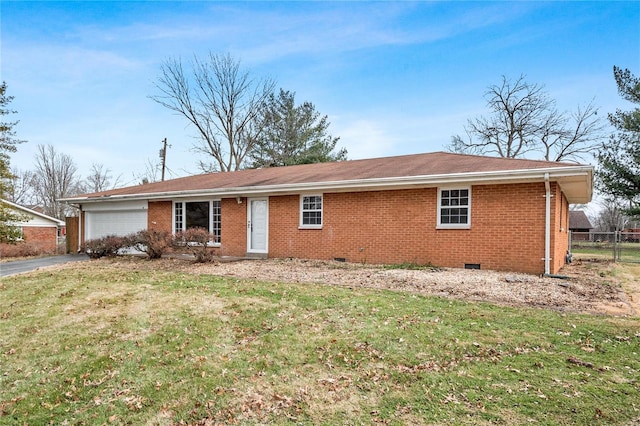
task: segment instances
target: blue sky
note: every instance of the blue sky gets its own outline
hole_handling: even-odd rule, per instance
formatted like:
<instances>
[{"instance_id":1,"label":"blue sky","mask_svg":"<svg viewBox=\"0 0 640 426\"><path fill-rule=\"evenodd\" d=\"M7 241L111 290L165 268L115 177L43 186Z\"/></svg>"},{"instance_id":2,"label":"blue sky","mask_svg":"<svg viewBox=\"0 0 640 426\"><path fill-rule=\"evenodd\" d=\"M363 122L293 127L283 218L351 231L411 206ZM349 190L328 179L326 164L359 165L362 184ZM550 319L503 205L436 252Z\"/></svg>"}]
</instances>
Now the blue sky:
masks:
<instances>
[{"instance_id":1,"label":"blue sky","mask_svg":"<svg viewBox=\"0 0 640 426\"><path fill-rule=\"evenodd\" d=\"M640 75L640 2L268 2L152 1L148 2L106 1L39 2L1 1L0 79L6 81L20 122L16 129L20 138L27 140L12 157L12 166L31 170L37 144L53 144L58 150L72 156L84 177L92 163L103 163L122 184L132 183L150 160L156 162L163 137L170 142L167 161L173 177L196 173L199 155L192 151L194 132L184 120L147 98L157 92L153 85L163 61L174 56L186 61L212 53L229 53L256 77L273 77L279 87L296 92L296 102L312 101L320 113L329 115L330 131L353 159L443 150L454 134L462 133L466 120L486 112L483 95L488 85L500 83L502 74L514 79L524 73L528 82L544 85L561 110L572 110L593 100L604 116L617 108L628 109L632 106L619 97L611 72L614 64Z\"/></svg>"}]
</instances>

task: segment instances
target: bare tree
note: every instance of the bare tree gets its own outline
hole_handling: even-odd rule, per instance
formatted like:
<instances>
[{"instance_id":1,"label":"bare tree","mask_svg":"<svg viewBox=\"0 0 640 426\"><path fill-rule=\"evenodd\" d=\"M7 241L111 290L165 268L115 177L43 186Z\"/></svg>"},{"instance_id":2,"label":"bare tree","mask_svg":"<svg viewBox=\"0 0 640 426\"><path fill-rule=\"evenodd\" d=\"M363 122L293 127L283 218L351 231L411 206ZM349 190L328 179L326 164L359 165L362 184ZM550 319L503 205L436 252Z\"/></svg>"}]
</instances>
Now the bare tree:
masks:
<instances>
[{"instance_id":1,"label":"bare tree","mask_svg":"<svg viewBox=\"0 0 640 426\"><path fill-rule=\"evenodd\" d=\"M594 145L602 139L603 126L597 116L597 109L592 102L572 114L557 111L555 101L548 96L543 86L526 82L522 74L514 83L503 75L501 85L491 85L484 95L491 115L479 117L469 121L465 127L466 139L458 135L453 136L448 149L454 152L496 155L500 157L513 158L522 157L536 151L549 161L577 160L592 151Z\"/></svg>"},{"instance_id":2,"label":"bare tree","mask_svg":"<svg viewBox=\"0 0 640 426\"><path fill-rule=\"evenodd\" d=\"M487 105L492 114L488 117L480 117L468 121L468 125L465 129L470 138L468 143L469 147L484 153L495 154L501 157L514 158L520 156L533 149L535 139L540 126L540 121L544 119L543 112L550 108L551 102L541 86L527 83L522 75L513 83L503 76L501 85L490 86L485 94ZM476 136L476 141L472 140L471 136Z\"/></svg>"},{"instance_id":3,"label":"bare tree","mask_svg":"<svg viewBox=\"0 0 640 426\"><path fill-rule=\"evenodd\" d=\"M34 183L34 173L29 170L21 170L13 167L11 173L13 177L8 186L8 190L5 197L11 202L22 205L27 206L35 204Z\"/></svg>"},{"instance_id":4,"label":"bare tree","mask_svg":"<svg viewBox=\"0 0 640 426\"><path fill-rule=\"evenodd\" d=\"M554 113L555 121L545 123L541 130L540 141L545 160L558 162L568 159L572 160L583 159L585 155L591 154L595 147L603 138L604 125L597 116L598 108L594 105L593 100L584 107L578 106L577 110L569 115Z\"/></svg>"},{"instance_id":5,"label":"bare tree","mask_svg":"<svg viewBox=\"0 0 640 426\"><path fill-rule=\"evenodd\" d=\"M599 203L601 209L595 219L594 224L597 230L604 232L612 232L625 230L628 224L630 219L625 213L626 207L621 199L613 197L608 197Z\"/></svg>"},{"instance_id":6,"label":"bare tree","mask_svg":"<svg viewBox=\"0 0 640 426\"><path fill-rule=\"evenodd\" d=\"M134 173L134 179L138 181L141 184L145 184L160 181L159 175L161 171L162 166L160 162L155 161L155 162L148 158L145 164L145 170L141 173Z\"/></svg>"},{"instance_id":7,"label":"bare tree","mask_svg":"<svg viewBox=\"0 0 640 426\"><path fill-rule=\"evenodd\" d=\"M37 202L43 207L45 214L59 218L63 218L72 211L69 206L59 201L62 198L77 195L83 189L77 176L77 167L72 159L69 155L57 152L52 145L38 145L38 150L35 157L34 190Z\"/></svg>"},{"instance_id":8,"label":"bare tree","mask_svg":"<svg viewBox=\"0 0 640 426\"><path fill-rule=\"evenodd\" d=\"M120 177L118 177L112 182L111 170L107 168L102 164L98 163L92 163L89 174L86 179L85 191L90 192L100 192L114 188L119 185Z\"/></svg>"},{"instance_id":9,"label":"bare tree","mask_svg":"<svg viewBox=\"0 0 640 426\"><path fill-rule=\"evenodd\" d=\"M196 57L192 62L192 77L187 77L180 59L169 59L162 64L160 76L155 85L161 94L149 97L161 105L185 117L196 129L200 142L194 146L196 151L206 154L209 160L200 162L200 168L204 171L227 171L238 170L244 166L246 156L255 145L260 128L255 124L260 110L274 89L276 83L269 79L254 80L248 72L241 70L239 61L234 60L230 55L216 55L211 53L204 61Z\"/></svg>"}]
</instances>

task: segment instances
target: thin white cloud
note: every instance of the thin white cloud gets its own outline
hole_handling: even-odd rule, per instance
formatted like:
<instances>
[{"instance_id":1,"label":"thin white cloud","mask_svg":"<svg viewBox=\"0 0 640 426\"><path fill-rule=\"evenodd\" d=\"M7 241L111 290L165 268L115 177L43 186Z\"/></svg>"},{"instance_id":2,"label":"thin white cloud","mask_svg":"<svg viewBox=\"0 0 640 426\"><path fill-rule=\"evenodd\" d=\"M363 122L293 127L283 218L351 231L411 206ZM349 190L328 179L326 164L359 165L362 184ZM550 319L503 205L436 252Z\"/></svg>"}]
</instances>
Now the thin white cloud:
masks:
<instances>
[{"instance_id":1,"label":"thin white cloud","mask_svg":"<svg viewBox=\"0 0 640 426\"><path fill-rule=\"evenodd\" d=\"M86 48L74 46L62 46L58 44L37 44L21 43L3 48L3 71L9 74L20 74L23 80L26 76L34 80L46 80L48 84L57 84L72 85L87 80L94 81L98 79L125 73L129 74L141 70L146 64L136 58L113 51Z\"/></svg>"},{"instance_id":2,"label":"thin white cloud","mask_svg":"<svg viewBox=\"0 0 640 426\"><path fill-rule=\"evenodd\" d=\"M263 2L256 5L216 3L212 7L206 3L194 3L184 11L168 14L157 14L120 25L94 23L74 25L66 30L65 40L76 40L79 44L97 45L106 49L140 43L145 43L163 57L182 54L170 48L183 49L186 42L191 44L191 53L205 49L235 51L248 63L270 62L287 56L300 55L310 56L321 55L337 56L341 53L384 46L397 46L427 43L445 39L518 18L534 6L518 5L506 9L501 5L474 7L456 5L457 13L450 13L444 5L417 3L345 3L296 4L294 8L289 4L274 3L270 11ZM205 4L205 8L193 8Z\"/></svg>"},{"instance_id":3,"label":"thin white cloud","mask_svg":"<svg viewBox=\"0 0 640 426\"><path fill-rule=\"evenodd\" d=\"M263 62L283 57L301 54L309 56L330 54L335 57L341 53L384 46L399 46L420 44L443 40L514 18L523 14L523 8L517 8L508 12L497 6L470 9L459 14L441 19L433 7L433 15L423 10L417 11L415 5L402 5L383 3L374 6L368 5L349 4L354 10L354 14L345 14L343 10L324 10L317 13L289 14L285 17L273 14L251 16L252 12L245 12L249 21L255 20L257 27L253 29L268 35L259 44L251 43L249 47L244 47L241 40L234 45L246 57L255 62ZM420 13L421 18L411 21L411 15L415 12ZM399 21L405 22L405 25L398 25Z\"/></svg>"},{"instance_id":4,"label":"thin white cloud","mask_svg":"<svg viewBox=\"0 0 640 426\"><path fill-rule=\"evenodd\" d=\"M344 127L336 126L337 133L340 137L339 145L348 148L348 159L358 159L380 157L391 155L394 151L394 141L378 123L369 120L361 119L349 123Z\"/></svg>"}]
</instances>

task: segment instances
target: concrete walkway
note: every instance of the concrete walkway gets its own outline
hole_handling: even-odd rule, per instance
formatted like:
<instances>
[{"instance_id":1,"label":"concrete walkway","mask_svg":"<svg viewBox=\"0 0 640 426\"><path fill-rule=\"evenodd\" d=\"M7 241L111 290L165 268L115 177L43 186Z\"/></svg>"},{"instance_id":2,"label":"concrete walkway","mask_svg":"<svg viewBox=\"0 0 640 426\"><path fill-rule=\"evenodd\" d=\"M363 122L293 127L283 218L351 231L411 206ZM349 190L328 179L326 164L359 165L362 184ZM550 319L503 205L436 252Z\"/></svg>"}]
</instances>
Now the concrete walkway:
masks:
<instances>
[{"instance_id":1,"label":"concrete walkway","mask_svg":"<svg viewBox=\"0 0 640 426\"><path fill-rule=\"evenodd\" d=\"M66 255L61 255L38 258L26 260L13 261L0 263L0 277L8 276L32 271L42 267L60 264L64 263L89 260L89 257L85 254L68 254Z\"/></svg>"}]
</instances>

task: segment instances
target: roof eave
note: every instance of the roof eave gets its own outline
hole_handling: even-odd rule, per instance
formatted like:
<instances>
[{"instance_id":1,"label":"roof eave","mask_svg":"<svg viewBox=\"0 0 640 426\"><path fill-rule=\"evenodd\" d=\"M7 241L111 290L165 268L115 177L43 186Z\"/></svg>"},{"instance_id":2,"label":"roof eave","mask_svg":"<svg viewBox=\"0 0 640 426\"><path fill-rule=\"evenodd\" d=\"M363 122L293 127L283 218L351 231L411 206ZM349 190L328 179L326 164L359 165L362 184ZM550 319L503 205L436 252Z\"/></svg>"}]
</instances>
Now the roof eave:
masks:
<instances>
[{"instance_id":1,"label":"roof eave","mask_svg":"<svg viewBox=\"0 0 640 426\"><path fill-rule=\"evenodd\" d=\"M7 200L1 199L0 202L4 203L14 209L21 210L27 213L55 223L58 226L65 226L65 222L61 220L47 215L9 201Z\"/></svg>"},{"instance_id":2,"label":"roof eave","mask_svg":"<svg viewBox=\"0 0 640 426\"><path fill-rule=\"evenodd\" d=\"M538 181L543 181L545 173L549 174L550 179L560 182L564 192L563 181L574 182L573 188L567 187L567 197L570 203L584 203L590 201L592 196L592 186L593 166L567 166L535 169L482 172L473 172L450 174L347 180L252 186L175 191L118 195L95 197L71 197L60 200L68 203L75 204L131 200L148 200L171 199L204 196L224 197L278 195L283 195L303 192L324 191L345 192L354 190L365 191L441 186L457 184L483 184L516 183ZM578 186L582 187L585 191L576 191L575 181L581 182Z\"/></svg>"}]
</instances>

